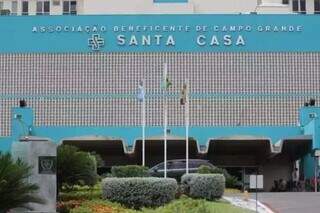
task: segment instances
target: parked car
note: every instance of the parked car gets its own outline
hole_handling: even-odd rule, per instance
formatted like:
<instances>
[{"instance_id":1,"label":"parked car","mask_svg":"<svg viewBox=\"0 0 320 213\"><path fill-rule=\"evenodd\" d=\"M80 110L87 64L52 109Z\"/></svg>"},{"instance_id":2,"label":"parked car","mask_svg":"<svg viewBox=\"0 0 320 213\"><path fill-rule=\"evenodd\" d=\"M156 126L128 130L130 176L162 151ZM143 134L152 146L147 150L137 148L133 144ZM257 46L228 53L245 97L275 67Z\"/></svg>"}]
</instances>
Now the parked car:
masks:
<instances>
[{"instance_id":1,"label":"parked car","mask_svg":"<svg viewBox=\"0 0 320 213\"><path fill-rule=\"evenodd\" d=\"M167 163L167 177L171 177L180 180L181 176L186 173L186 159L176 159L174 160L168 160ZM208 166L214 168L214 167L208 160L196 159L189 159L189 173L195 173L197 172L199 167L202 165ZM163 177L164 175L164 162L162 162L149 169L149 174L152 176L159 177Z\"/></svg>"}]
</instances>

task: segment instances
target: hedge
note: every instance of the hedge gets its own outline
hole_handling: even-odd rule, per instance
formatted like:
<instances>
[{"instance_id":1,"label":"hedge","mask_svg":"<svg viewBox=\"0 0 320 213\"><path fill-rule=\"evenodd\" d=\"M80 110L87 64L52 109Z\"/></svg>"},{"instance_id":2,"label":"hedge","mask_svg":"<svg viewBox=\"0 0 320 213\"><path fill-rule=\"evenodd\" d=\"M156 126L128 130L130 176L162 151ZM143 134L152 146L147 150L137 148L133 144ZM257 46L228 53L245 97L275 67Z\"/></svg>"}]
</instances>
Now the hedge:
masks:
<instances>
[{"instance_id":1,"label":"hedge","mask_svg":"<svg viewBox=\"0 0 320 213\"><path fill-rule=\"evenodd\" d=\"M223 174L225 178L225 184L227 188L240 188L238 187L242 184L238 181L237 177L230 175L226 169L219 168L217 167L212 167L214 168L207 166L203 165L199 167L198 172L198 173L203 174Z\"/></svg>"},{"instance_id":2,"label":"hedge","mask_svg":"<svg viewBox=\"0 0 320 213\"><path fill-rule=\"evenodd\" d=\"M163 205L173 200L177 191L178 186L176 180L171 178L160 178L150 177L148 178L105 178L102 182L102 197L111 201L120 203L128 207L138 209L144 207L155 207Z\"/></svg>"},{"instance_id":3,"label":"hedge","mask_svg":"<svg viewBox=\"0 0 320 213\"><path fill-rule=\"evenodd\" d=\"M58 188L61 190L63 186L67 188L71 188L75 185L84 185L93 186L98 182L97 167L95 157L89 153L81 151L76 147L68 145L60 145L57 149L57 176Z\"/></svg>"},{"instance_id":4,"label":"hedge","mask_svg":"<svg viewBox=\"0 0 320 213\"><path fill-rule=\"evenodd\" d=\"M111 169L111 173L112 177L147 177L149 176L148 171L148 167L141 166L137 165L127 165L125 166L113 166Z\"/></svg>"},{"instance_id":5,"label":"hedge","mask_svg":"<svg viewBox=\"0 0 320 213\"><path fill-rule=\"evenodd\" d=\"M224 192L225 186L225 177L221 174L186 174L182 176L181 181L181 189L183 193L193 198L201 198L209 200L213 200L221 198Z\"/></svg>"}]
</instances>

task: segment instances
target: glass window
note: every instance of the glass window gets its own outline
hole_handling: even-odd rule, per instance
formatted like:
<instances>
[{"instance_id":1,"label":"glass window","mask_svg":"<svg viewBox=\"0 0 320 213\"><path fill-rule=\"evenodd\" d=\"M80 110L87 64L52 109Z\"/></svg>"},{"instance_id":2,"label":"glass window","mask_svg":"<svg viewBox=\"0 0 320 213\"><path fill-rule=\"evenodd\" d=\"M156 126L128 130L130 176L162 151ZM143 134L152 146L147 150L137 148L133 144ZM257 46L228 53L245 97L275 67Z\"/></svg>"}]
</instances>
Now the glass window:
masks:
<instances>
[{"instance_id":1,"label":"glass window","mask_svg":"<svg viewBox=\"0 0 320 213\"><path fill-rule=\"evenodd\" d=\"M75 1L64 1L63 4L63 14L66 15L76 15L77 13L77 2Z\"/></svg>"},{"instance_id":2,"label":"glass window","mask_svg":"<svg viewBox=\"0 0 320 213\"><path fill-rule=\"evenodd\" d=\"M12 1L11 10L11 14L13 15L17 15L18 2L16 1Z\"/></svg>"},{"instance_id":3,"label":"glass window","mask_svg":"<svg viewBox=\"0 0 320 213\"><path fill-rule=\"evenodd\" d=\"M199 166L198 162L193 161L189 161L189 168L192 169L200 167Z\"/></svg>"},{"instance_id":4,"label":"glass window","mask_svg":"<svg viewBox=\"0 0 320 213\"><path fill-rule=\"evenodd\" d=\"M299 10L299 4L298 0L293 0L292 3L292 8L294 12L298 12Z\"/></svg>"},{"instance_id":5,"label":"glass window","mask_svg":"<svg viewBox=\"0 0 320 213\"><path fill-rule=\"evenodd\" d=\"M0 1L0 10L4 9L3 8L3 3L4 2Z\"/></svg>"},{"instance_id":6,"label":"glass window","mask_svg":"<svg viewBox=\"0 0 320 213\"><path fill-rule=\"evenodd\" d=\"M172 162L167 162L167 169L174 169L174 163Z\"/></svg>"},{"instance_id":7,"label":"glass window","mask_svg":"<svg viewBox=\"0 0 320 213\"><path fill-rule=\"evenodd\" d=\"M168 166L171 165L170 169L182 169L186 168L186 166L185 161L174 161L173 163L172 161L170 165L168 162Z\"/></svg>"},{"instance_id":8,"label":"glass window","mask_svg":"<svg viewBox=\"0 0 320 213\"><path fill-rule=\"evenodd\" d=\"M28 15L28 1L23 1L22 4L22 15Z\"/></svg>"},{"instance_id":9,"label":"glass window","mask_svg":"<svg viewBox=\"0 0 320 213\"><path fill-rule=\"evenodd\" d=\"M37 10L36 14L39 15L49 15L50 13L50 1L38 1L37 4L36 8Z\"/></svg>"},{"instance_id":10,"label":"glass window","mask_svg":"<svg viewBox=\"0 0 320 213\"><path fill-rule=\"evenodd\" d=\"M306 1L304 0L292 0L292 8L293 12L296 12L305 14L306 12Z\"/></svg>"},{"instance_id":11,"label":"glass window","mask_svg":"<svg viewBox=\"0 0 320 213\"><path fill-rule=\"evenodd\" d=\"M282 0L282 4L289 4L289 0Z\"/></svg>"},{"instance_id":12,"label":"glass window","mask_svg":"<svg viewBox=\"0 0 320 213\"><path fill-rule=\"evenodd\" d=\"M36 12L37 10L36 14L38 15L42 15L43 13L42 12L43 2L39 1L38 1L36 5Z\"/></svg>"},{"instance_id":13,"label":"glass window","mask_svg":"<svg viewBox=\"0 0 320 213\"><path fill-rule=\"evenodd\" d=\"M64 1L63 4L63 14L65 15L69 14L69 10L70 12L69 7L69 1Z\"/></svg>"},{"instance_id":14,"label":"glass window","mask_svg":"<svg viewBox=\"0 0 320 213\"><path fill-rule=\"evenodd\" d=\"M178 169L185 169L186 167L186 161L181 161L183 162L178 162L176 166Z\"/></svg>"},{"instance_id":15,"label":"glass window","mask_svg":"<svg viewBox=\"0 0 320 213\"><path fill-rule=\"evenodd\" d=\"M77 2L75 1L71 1L70 4L70 13L74 15L78 14L77 13Z\"/></svg>"},{"instance_id":16,"label":"glass window","mask_svg":"<svg viewBox=\"0 0 320 213\"><path fill-rule=\"evenodd\" d=\"M45 15L49 15L50 13L50 2L49 1L45 1L44 4L43 8L44 7L43 11Z\"/></svg>"},{"instance_id":17,"label":"glass window","mask_svg":"<svg viewBox=\"0 0 320 213\"><path fill-rule=\"evenodd\" d=\"M163 170L164 168L164 163L160 163L162 164L158 165L156 169L159 170Z\"/></svg>"},{"instance_id":18,"label":"glass window","mask_svg":"<svg viewBox=\"0 0 320 213\"><path fill-rule=\"evenodd\" d=\"M315 14L320 14L320 0L315 0L314 2Z\"/></svg>"},{"instance_id":19,"label":"glass window","mask_svg":"<svg viewBox=\"0 0 320 213\"><path fill-rule=\"evenodd\" d=\"M305 14L306 12L306 0L300 0L300 12Z\"/></svg>"}]
</instances>

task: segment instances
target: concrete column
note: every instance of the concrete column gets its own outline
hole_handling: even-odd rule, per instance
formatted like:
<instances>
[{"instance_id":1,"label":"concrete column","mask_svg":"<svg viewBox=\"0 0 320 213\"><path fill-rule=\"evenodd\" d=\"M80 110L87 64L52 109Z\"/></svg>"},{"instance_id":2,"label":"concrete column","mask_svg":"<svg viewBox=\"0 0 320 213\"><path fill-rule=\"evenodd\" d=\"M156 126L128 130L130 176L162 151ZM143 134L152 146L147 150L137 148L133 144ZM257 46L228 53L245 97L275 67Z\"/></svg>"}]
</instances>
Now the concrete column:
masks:
<instances>
[{"instance_id":1,"label":"concrete column","mask_svg":"<svg viewBox=\"0 0 320 213\"><path fill-rule=\"evenodd\" d=\"M309 14L314 14L314 0L306 0L306 13Z\"/></svg>"},{"instance_id":2,"label":"concrete column","mask_svg":"<svg viewBox=\"0 0 320 213\"><path fill-rule=\"evenodd\" d=\"M56 167L57 145L49 140L41 138L30 137L19 141L12 144L12 155L14 159L20 159L28 165L32 167L31 174L27 181L33 184L37 184L39 187L39 191L37 192L37 196L43 199L46 202L43 204L30 203L27 205L34 209L30 212L56 212L56 202L57 186L56 171ZM25 209L17 209L12 212L25 212Z\"/></svg>"}]
</instances>

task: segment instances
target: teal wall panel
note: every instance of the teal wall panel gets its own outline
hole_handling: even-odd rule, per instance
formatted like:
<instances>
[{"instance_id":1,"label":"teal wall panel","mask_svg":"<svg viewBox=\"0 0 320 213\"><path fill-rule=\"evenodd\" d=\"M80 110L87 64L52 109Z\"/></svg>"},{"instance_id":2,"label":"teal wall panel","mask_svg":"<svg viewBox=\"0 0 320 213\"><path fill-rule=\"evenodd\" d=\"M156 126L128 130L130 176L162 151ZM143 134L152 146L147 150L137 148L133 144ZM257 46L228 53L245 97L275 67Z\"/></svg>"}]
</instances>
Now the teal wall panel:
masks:
<instances>
[{"instance_id":1,"label":"teal wall panel","mask_svg":"<svg viewBox=\"0 0 320 213\"><path fill-rule=\"evenodd\" d=\"M211 15L207 14L199 15L102 15L80 16L6 16L0 17L1 41L1 53L17 53L38 52L42 53L89 52L97 51L110 52L242 52L246 51L257 52L296 52L319 51L320 47L318 40L320 36L320 17L315 15Z\"/></svg>"}]
</instances>

